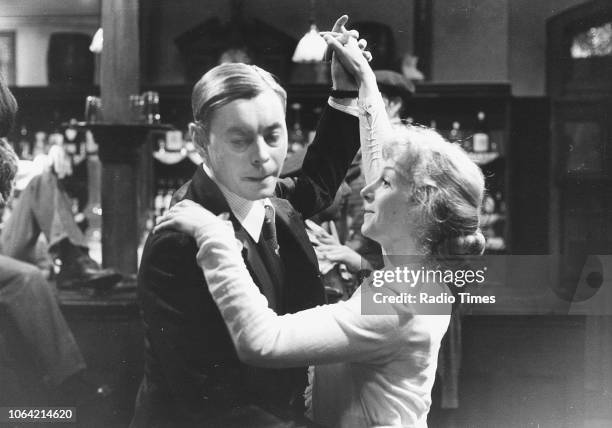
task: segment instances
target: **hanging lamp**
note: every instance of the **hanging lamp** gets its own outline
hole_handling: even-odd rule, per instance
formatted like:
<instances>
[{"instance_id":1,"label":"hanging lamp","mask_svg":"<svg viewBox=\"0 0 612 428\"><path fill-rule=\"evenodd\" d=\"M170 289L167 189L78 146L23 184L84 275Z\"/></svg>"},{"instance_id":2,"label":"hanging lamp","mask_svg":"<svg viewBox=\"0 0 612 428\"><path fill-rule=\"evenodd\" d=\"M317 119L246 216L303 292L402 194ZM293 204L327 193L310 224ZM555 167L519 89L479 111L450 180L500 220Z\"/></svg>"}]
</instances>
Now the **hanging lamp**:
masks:
<instances>
[{"instance_id":1,"label":"hanging lamp","mask_svg":"<svg viewBox=\"0 0 612 428\"><path fill-rule=\"evenodd\" d=\"M319 32L315 22L315 0L310 0L310 29L299 41L292 58L292 61L296 63L306 63L321 62L324 57L327 45L323 38L319 34Z\"/></svg>"}]
</instances>

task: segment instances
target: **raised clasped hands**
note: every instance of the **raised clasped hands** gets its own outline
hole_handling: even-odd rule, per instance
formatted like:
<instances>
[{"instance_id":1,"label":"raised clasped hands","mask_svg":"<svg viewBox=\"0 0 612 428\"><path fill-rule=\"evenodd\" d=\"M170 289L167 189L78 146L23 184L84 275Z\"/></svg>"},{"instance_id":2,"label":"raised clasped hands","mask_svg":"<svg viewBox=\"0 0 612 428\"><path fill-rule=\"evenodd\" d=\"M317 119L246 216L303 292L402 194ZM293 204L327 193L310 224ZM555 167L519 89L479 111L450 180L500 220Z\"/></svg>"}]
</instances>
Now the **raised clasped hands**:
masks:
<instances>
[{"instance_id":1,"label":"raised clasped hands","mask_svg":"<svg viewBox=\"0 0 612 428\"><path fill-rule=\"evenodd\" d=\"M368 43L364 40L359 38L359 33L355 30L347 30L345 26L349 19L347 15L342 15L335 23L331 32L322 32L321 35L328 44L327 58L331 56L331 71L333 88L339 90L357 90L359 86L359 80L357 75L344 63L348 60L347 53L342 52L339 47L346 46L350 46L351 52L359 55L361 59L369 69L368 63L372 58L371 52L365 50ZM357 48L358 52L353 52L353 48Z\"/></svg>"}]
</instances>

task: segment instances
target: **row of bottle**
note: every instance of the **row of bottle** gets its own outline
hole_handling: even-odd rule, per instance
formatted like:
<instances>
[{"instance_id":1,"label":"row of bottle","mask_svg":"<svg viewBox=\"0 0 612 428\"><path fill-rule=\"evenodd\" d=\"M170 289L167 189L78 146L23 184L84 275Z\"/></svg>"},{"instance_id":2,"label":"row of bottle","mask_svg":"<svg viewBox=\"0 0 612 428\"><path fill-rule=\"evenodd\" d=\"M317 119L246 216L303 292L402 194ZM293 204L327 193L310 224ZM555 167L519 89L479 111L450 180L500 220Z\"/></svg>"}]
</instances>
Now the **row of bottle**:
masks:
<instances>
[{"instance_id":1,"label":"row of bottle","mask_svg":"<svg viewBox=\"0 0 612 428\"><path fill-rule=\"evenodd\" d=\"M476 120L472 131L466 132L459 121L453 121L450 131L437 130L441 133L450 141L460 145L465 151L477 153L495 152L499 152L498 142L493 139L487 121L486 113L483 111L479 111L476 116ZM306 131L302 123L302 112L303 108L300 103L294 103L290 105L288 118L291 120L288 130L288 134L289 152L299 151L303 147L310 143L314 137L315 131L314 129ZM323 110L319 107L312 111L317 118ZM433 119L430 123L430 128L437 129L437 123ZM407 118L406 122L411 125L413 118Z\"/></svg>"},{"instance_id":2,"label":"row of bottle","mask_svg":"<svg viewBox=\"0 0 612 428\"><path fill-rule=\"evenodd\" d=\"M90 130L81 131L76 128L76 119L71 119L70 124L62 131L57 129L50 133L40 130L30 134L26 125L22 125L20 129L19 134L11 143L19 158L23 160L34 160L37 156L47 154L51 146L56 145L62 146L67 154L80 160L91 154L97 153L98 147Z\"/></svg>"},{"instance_id":3,"label":"row of bottle","mask_svg":"<svg viewBox=\"0 0 612 428\"><path fill-rule=\"evenodd\" d=\"M481 153L494 152L499 152L498 142L493 140L490 130L487 123L486 115L484 111L479 111L472 131L466 132L459 121L453 121L450 130L447 131L437 130L442 134L451 142L458 144L467 152ZM430 124L430 128L437 129L437 123L433 119Z\"/></svg>"}]
</instances>

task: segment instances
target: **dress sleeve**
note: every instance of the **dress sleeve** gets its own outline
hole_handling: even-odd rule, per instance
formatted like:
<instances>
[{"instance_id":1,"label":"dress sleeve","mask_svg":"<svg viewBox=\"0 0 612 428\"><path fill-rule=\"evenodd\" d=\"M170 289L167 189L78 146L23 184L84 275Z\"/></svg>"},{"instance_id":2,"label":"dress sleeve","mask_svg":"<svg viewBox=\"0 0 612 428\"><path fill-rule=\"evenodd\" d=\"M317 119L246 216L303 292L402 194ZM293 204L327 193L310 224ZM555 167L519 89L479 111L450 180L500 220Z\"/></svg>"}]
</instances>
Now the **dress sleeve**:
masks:
<instances>
[{"instance_id":1,"label":"dress sleeve","mask_svg":"<svg viewBox=\"0 0 612 428\"><path fill-rule=\"evenodd\" d=\"M382 170L382 141L391 134L391 127L380 92L376 91L367 92L360 90L360 97L358 102L359 108L360 143L362 154L362 169L365 178L366 184L370 184L379 178Z\"/></svg>"},{"instance_id":2,"label":"dress sleeve","mask_svg":"<svg viewBox=\"0 0 612 428\"><path fill-rule=\"evenodd\" d=\"M236 243L227 240L227 231L222 228L207 228L199 231L197 239L199 248L197 260L204 273L209 290L223 317L240 359L247 363L267 367L288 367L337 362L360 361L383 357L397 349L397 344L401 339L400 326L407 322L411 315L402 313L402 305L393 308L389 315L377 316L361 315L361 300L370 288L358 289L348 301L321 306L291 314L279 316L269 308L266 298L261 294L249 274Z\"/></svg>"}]
</instances>

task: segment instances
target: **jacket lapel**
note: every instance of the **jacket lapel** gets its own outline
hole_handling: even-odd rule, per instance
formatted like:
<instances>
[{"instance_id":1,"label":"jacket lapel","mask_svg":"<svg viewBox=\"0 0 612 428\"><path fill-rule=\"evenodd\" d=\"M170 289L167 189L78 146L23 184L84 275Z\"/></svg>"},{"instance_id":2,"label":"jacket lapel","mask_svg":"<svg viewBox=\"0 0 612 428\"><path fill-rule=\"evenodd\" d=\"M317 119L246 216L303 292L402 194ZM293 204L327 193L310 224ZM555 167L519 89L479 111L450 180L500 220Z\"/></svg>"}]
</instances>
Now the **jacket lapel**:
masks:
<instances>
[{"instance_id":1,"label":"jacket lapel","mask_svg":"<svg viewBox=\"0 0 612 428\"><path fill-rule=\"evenodd\" d=\"M273 283L257 250L256 244L234 215L221 191L214 181L205 173L202 167L198 167L191 181L177 191L176 200L189 199L201 205L216 215L218 215L224 212L228 212L234 229L236 238L242 243L242 255L251 276L258 287L268 300L270 307L276 307L276 302Z\"/></svg>"},{"instance_id":2,"label":"jacket lapel","mask_svg":"<svg viewBox=\"0 0 612 428\"><path fill-rule=\"evenodd\" d=\"M273 309L278 309L278 304L273 280L268 272L262 259L255 242L244 228L240 227L235 233L236 237L242 244L242 255L251 276L262 293L267 298L269 307Z\"/></svg>"},{"instance_id":3,"label":"jacket lapel","mask_svg":"<svg viewBox=\"0 0 612 428\"><path fill-rule=\"evenodd\" d=\"M284 297L282 303L287 313L291 313L325 303L325 296L316 256L304 228L304 224L301 217L285 199L271 198L276 211L276 217L277 235L279 239L281 261L285 271L285 280L282 286Z\"/></svg>"},{"instance_id":4,"label":"jacket lapel","mask_svg":"<svg viewBox=\"0 0 612 428\"><path fill-rule=\"evenodd\" d=\"M303 260L307 261L318 269L318 262L311 244L305 231L305 227L302 219L286 200L279 198L270 198L275 209L277 233L280 240L280 235L287 234L297 242L300 253L300 257L304 257Z\"/></svg>"}]
</instances>

